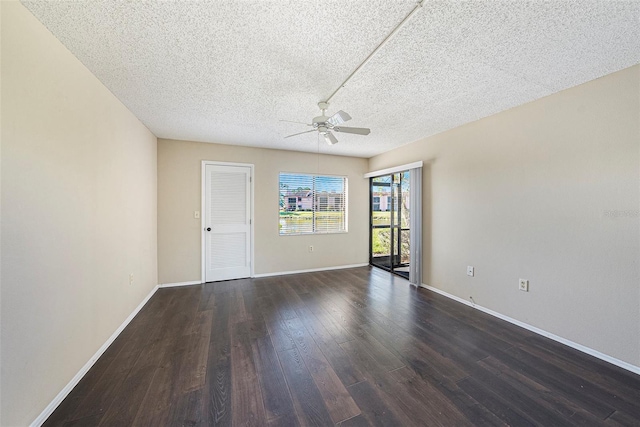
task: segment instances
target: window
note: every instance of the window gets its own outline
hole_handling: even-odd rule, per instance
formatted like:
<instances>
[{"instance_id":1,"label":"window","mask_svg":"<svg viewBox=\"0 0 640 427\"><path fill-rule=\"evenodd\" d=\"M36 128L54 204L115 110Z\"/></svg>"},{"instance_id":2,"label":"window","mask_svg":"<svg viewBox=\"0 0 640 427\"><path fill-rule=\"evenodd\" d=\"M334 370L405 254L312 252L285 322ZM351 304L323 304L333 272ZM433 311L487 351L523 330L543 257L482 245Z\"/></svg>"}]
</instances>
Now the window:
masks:
<instances>
[{"instance_id":1,"label":"window","mask_svg":"<svg viewBox=\"0 0 640 427\"><path fill-rule=\"evenodd\" d=\"M378 196L373 196L373 211L380 211L380 197Z\"/></svg>"},{"instance_id":2,"label":"window","mask_svg":"<svg viewBox=\"0 0 640 427\"><path fill-rule=\"evenodd\" d=\"M339 233L347 231L347 211L346 207L347 177L313 175L289 173L279 173L279 235L314 234Z\"/></svg>"}]
</instances>

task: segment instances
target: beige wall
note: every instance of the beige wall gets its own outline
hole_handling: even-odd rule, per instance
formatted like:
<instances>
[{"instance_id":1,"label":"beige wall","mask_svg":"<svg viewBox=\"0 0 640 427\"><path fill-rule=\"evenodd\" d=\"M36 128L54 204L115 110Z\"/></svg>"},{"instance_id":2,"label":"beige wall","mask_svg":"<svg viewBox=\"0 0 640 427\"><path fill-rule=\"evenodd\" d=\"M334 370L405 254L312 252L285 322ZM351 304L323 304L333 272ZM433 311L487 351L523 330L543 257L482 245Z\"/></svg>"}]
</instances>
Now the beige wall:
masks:
<instances>
[{"instance_id":1,"label":"beige wall","mask_svg":"<svg viewBox=\"0 0 640 427\"><path fill-rule=\"evenodd\" d=\"M312 154L297 152L159 139L158 144L158 259L160 283L173 283L201 280L201 219L194 219L194 211L201 211L201 160L228 162L250 163L255 165L255 274L268 273L346 265L368 262L368 183L363 177L368 165L367 159ZM348 177L348 233L342 234L318 235L280 236L278 228L278 175L280 171L344 175ZM308 245L314 245L314 253L308 253Z\"/></svg>"},{"instance_id":2,"label":"beige wall","mask_svg":"<svg viewBox=\"0 0 640 427\"><path fill-rule=\"evenodd\" d=\"M636 66L539 100L419 141L370 159L370 171L419 160L426 161L424 179L425 283L467 300L471 297L480 305L640 367L640 106L640 67ZM530 279L530 293L518 291L518 278ZM476 277L466 277L466 265L475 266Z\"/></svg>"},{"instance_id":3,"label":"beige wall","mask_svg":"<svg viewBox=\"0 0 640 427\"><path fill-rule=\"evenodd\" d=\"M157 284L156 206L156 138L68 51L19 3L2 1L1 5L2 41L2 167L2 225L1 354L2 426L26 425L33 421ZM129 285L129 273L134 273L134 285Z\"/></svg>"}]
</instances>

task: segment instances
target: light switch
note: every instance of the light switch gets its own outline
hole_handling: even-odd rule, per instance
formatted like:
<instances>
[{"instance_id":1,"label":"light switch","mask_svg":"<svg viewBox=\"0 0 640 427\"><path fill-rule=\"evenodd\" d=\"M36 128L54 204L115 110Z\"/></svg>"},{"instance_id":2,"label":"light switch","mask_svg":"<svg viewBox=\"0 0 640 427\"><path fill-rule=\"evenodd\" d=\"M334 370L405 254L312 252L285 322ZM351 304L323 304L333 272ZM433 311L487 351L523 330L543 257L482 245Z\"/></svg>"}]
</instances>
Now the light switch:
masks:
<instances>
[{"instance_id":1,"label":"light switch","mask_svg":"<svg viewBox=\"0 0 640 427\"><path fill-rule=\"evenodd\" d=\"M194 211L194 217L195 219L199 219L200 217L200 211Z\"/></svg>"}]
</instances>

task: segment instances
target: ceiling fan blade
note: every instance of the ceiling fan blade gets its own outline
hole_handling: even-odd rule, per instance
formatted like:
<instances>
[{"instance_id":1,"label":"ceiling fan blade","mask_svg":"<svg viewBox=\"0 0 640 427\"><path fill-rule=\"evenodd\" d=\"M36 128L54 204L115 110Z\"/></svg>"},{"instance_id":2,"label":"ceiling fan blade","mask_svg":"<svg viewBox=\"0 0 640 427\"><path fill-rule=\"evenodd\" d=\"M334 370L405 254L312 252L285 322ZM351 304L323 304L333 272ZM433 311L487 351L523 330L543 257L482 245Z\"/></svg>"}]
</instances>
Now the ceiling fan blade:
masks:
<instances>
[{"instance_id":1,"label":"ceiling fan blade","mask_svg":"<svg viewBox=\"0 0 640 427\"><path fill-rule=\"evenodd\" d=\"M345 112L341 110L340 110L327 120L327 122L335 126L343 123L352 119L350 115Z\"/></svg>"},{"instance_id":2,"label":"ceiling fan blade","mask_svg":"<svg viewBox=\"0 0 640 427\"><path fill-rule=\"evenodd\" d=\"M333 145L337 143L338 143L338 141L337 139L331 132L327 132L324 136L326 141L329 145Z\"/></svg>"},{"instance_id":3,"label":"ceiling fan blade","mask_svg":"<svg viewBox=\"0 0 640 427\"><path fill-rule=\"evenodd\" d=\"M287 122L292 123L303 124L307 126L312 126L312 124L310 124L302 122L297 121L285 120L281 119L280 122Z\"/></svg>"},{"instance_id":4,"label":"ceiling fan blade","mask_svg":"<svg viewBox=\"0 0 640 427\"><path fill-rule=\"evenodd\" d=\"M348 127L334 127L333 130L337 132L356 134L363 135L367 135L370 133L370 129L366 128Z\"/></svg>"},{"instance_id":5,"label":"ceiling fan blade","mask_svg":"<svg viewBox=\"0 0 640 427\"><path fill-rule=\"evenodd\" d=\"M307 133L314 132L317 130L315 129L314 129L306 131L297 133L283 137L286 138L284 139L299 135Z\"/></svg>"}]
</instances>

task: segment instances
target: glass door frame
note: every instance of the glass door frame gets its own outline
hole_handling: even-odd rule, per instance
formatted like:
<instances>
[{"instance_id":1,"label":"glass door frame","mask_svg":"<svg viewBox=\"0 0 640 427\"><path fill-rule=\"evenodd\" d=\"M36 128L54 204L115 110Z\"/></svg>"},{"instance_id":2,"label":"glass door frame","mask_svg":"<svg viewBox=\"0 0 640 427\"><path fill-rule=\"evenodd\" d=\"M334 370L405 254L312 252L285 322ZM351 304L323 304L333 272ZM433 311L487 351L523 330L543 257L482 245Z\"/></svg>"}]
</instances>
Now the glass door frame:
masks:
<instances>
[{"instance_id":1,"label":"glass door frame","mask_svg":"<svg viewBox=\"0 0 640 427\"><path fill-rule=\"evenodd\" d=\"M389 271L402 277L406 276L394 270L399 267L405 267L409 265L408 263L402 263L402 233L410 231L410 228L402 226L402 207L403 193L402 189L403 175L411 172L407 170L369 178L369 213L369 264L376 267ZM374 225L373 220L374 212L373 208L374 202L374 187L386 187L388 184L389 190L390 219L388 225ZM373 243L373 231L376 229L385 229L388 228L390 236L389 245L389 261L388 266L383 264L374 262ZM390 177L389 183L378 183L374 186L374 180L386 176ZM401 178L396 182L396 176ZM397 217L397 221L393 220Z\"/></svg>"}]
</instances>

